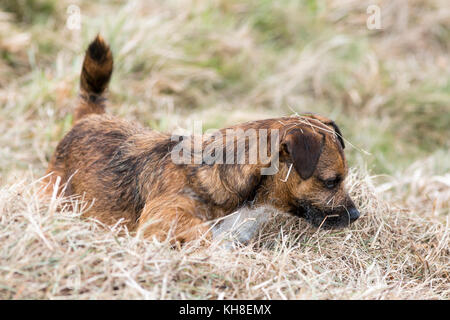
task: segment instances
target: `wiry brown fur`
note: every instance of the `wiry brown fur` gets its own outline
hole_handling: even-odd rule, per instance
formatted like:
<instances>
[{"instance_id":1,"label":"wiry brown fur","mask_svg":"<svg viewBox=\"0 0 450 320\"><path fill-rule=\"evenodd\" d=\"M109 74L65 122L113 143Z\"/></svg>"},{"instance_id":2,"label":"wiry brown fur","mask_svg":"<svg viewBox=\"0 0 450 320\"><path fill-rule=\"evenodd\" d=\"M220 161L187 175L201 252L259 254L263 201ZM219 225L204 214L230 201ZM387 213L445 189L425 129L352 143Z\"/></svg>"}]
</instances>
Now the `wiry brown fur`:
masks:
<instances>
[{"instance_id":1,"label":"wiry brown fur","mask_svg":"<svg viewBox=\"0 0 450 320\"><path fill-rule=\"evenodd\" d=\"M344 210L353 206L342 184L348 170L343 150L344 144L339 129L330 119L312 115L271 119L249 122L221 130L225 135L226 129L257 129L278 129L280 134L280 150L276 152L280 156L279 172L270 176L262 176L260 170L270 164L222 164L218 163L176 164L172 161L170 153L178 142L171 139L171 135L139 127L132 123L104 114L104 95L112 70L112 54L103 40L98 36L87 50L81 76L81 100L75 112L75 125L60 142L49 164L45 185L47 193L51 193L56 176L61 177L61 186L65 185L65 195L84 195L85 200L92 202L92 207L84 214L108 223L116 223L120 218L132 230L143 228L145 235L163 238L169 236L181 242L192 240L207 232L208 227L204 222L227 215L245 205L260 205L268 203L282 210L306 217L316 210L323 212L337 212L341 219L345 214ZM324 187L323 181L340 176L339 184L332 190ZM204 137L203 150L213 143ZM248 138L243 137L247 142L245 155L256 150L249 150ZM291 163L295 167L284 182ZM267 144L270 151L270 130Z\"/></svg>"}]
</instances>

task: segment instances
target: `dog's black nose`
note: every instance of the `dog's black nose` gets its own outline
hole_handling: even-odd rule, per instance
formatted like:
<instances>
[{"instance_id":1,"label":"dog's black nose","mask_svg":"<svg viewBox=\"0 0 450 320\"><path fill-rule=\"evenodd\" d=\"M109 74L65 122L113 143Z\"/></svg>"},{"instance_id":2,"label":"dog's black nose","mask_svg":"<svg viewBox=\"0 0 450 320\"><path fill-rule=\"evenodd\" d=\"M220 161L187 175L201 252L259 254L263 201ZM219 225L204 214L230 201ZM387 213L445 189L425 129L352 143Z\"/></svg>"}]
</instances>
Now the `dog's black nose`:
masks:
<instances>
[{"instance_id":1,"label":"dog's black nose","mask_svg":"<svg viewBox=\"0 0 450 320\"><path fill-rule=\"evenodd\" d=\"M357 209L353 207L354 208L350 208L348 211L350 219L350 222L354 222L356 220L360 217L360 213Z\"/></svg>"}]
</instances>

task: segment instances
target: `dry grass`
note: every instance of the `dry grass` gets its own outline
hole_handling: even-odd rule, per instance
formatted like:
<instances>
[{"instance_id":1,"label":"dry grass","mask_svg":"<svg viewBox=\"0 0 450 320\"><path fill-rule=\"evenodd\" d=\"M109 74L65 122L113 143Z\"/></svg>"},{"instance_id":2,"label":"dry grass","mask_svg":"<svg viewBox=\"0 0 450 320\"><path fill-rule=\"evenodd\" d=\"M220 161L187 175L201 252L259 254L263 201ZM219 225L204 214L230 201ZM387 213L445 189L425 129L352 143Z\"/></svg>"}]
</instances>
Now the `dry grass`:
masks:
<instances>
[{"instance_id":1,"label":"dry grass","mask_svg":"<svg viewBox=\"0 0 450 320\"><path fill-rule=\"evenodd\" d=\"M103 226L97 222L79 219L79 214L83 209L55 214L54 205L63 199L55 199L55 203L47 205L38 202L35 192L35 184L20 183L3 188L0 193L0 242L0 298L5 299L180 299L354 299L448 299L450 294L449 219L444 223L387 204L377 194L370 177L352 174L349 180L351 190L364 216L348 230L332 231L315 230L296 218L277 213L251 245L234 250L228 250L215 243L208 247L200 247L194 243L179 250L171 249L168 244L141 239L139 235L118 236L119 228Z\"/></svg>"},{"instance_id":2,"label":"dry grass","mask_svg":"<svg viewBox=\"0 0 450 320\"><path fill-rule=\"evenodd\" d=\"M0 200L0 299L27 298L31 299L186 298L262 299L266 298L311 299L450 299L449 269L450 145L450 8L447 0L376 1L382 8L382 31L366 30L366 8L373 1L261 1L257 0L171 1L121 1L107 2L39 0L15 1L0 2ZM82 204L75 212L54 213L55 205L68 199L55 199L52 204L40 203L36 196L37 177L41 176L57 143L70 127L73 104L77 95L83 50L99 30L110 43L116 60L110 93L110 112L162 131L189 127L193 120L204 120L204 129L222 127L242 121L309 111L321 113L337 120L347 140L371 154L365 154L349 146L346 150L353 172L348 182L363 217L349 229L338 231L315 230L296 218L277 213L255 242L233 251L223 249L217 242L204 249L194 244L176 251L167 244L140 239L139 235L119 236L120 230L81 219ZM65 28L67 5L77 3L82 10L82 30L76 31Z\"/></svg>"}]
</instances>

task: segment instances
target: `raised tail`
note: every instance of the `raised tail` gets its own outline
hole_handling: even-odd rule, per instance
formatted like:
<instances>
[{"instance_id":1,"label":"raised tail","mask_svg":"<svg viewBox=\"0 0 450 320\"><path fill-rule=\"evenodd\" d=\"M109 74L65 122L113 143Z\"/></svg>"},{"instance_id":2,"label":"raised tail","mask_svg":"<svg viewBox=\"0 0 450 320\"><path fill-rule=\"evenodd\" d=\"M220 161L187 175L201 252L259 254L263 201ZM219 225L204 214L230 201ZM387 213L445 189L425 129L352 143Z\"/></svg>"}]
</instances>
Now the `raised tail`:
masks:
<instances>
[{"instance_id":1,"label":"raised tail","mask_svg":"<svg viewBox=\"0 0 450 320\"><path fill-rule=\"evenodd\" d=\"M80 81L80 101L75 110L73 119L74 123L86 116L90 114L101 114L105 112L105 101L106 99L104 95L108 85L113 69L113 59L111 51L109 47L100 35L97 35L93 42L91 42L85 54L82 69Z\"/></svg>"}]
</instances>

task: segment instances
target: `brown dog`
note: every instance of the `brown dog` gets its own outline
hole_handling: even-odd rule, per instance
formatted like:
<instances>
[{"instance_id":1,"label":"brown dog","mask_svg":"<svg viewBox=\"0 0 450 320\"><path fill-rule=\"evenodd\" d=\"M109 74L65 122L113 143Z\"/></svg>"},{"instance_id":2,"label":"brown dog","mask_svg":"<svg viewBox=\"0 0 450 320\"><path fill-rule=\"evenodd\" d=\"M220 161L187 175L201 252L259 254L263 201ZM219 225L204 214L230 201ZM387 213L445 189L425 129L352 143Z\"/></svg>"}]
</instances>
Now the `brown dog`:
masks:
<instances>
[{"instance_id":1,"label":"brown dog","mask_svg":"<svg viewBox=\"0 0 450 320\"><path fill-rule=\"evenodd\" d=\"M218 131L220 138L213 139L205 135L201 142L200 153L207 151L214 159L220 151L224 154L230 151L234 160L239 159L238 163L225 163L201 160L178 164L173 159L173 151L181 145L192 145L195 137L174 137L169 134L149 130L105 114L105 101L104 94L112 72L113 64L112 53L99 35L89 46L84 61L80 80L81 89L80 102L74 113L74 126L60 142L50 162L45 182L47 193L52 193L56 177L61 177L60 194L64 189L64 195L82 195L93 204L84 215L94 217L106 223L115 223L121 219L126 223L129 229L143 228L146 236L154 235L161 239L169 236L181 242L192 240L208 232L209 227L204 222L223 217L244 206L258 206L269 204L279 209L307 219L312 224L329 228L345 226L359 218L359 212L345 190L343 182L348 170L344 152L344 142L338 127L329 119L313 115L262 120L245 123ZM240 131L255 133L257 138L266 144L267 157L271 161L276 158L278 166L273 174L263 175L262 170L269 168L269 163L258 160L253 163L243 161L257 153L259 147L250 143L251 135L237 135L228 140L227 132ZM244 152L239 155L239 148L232 148L243 141ZM198 155L198 151L186 156L192 160Z\"/></svg>"}]
</instances>

